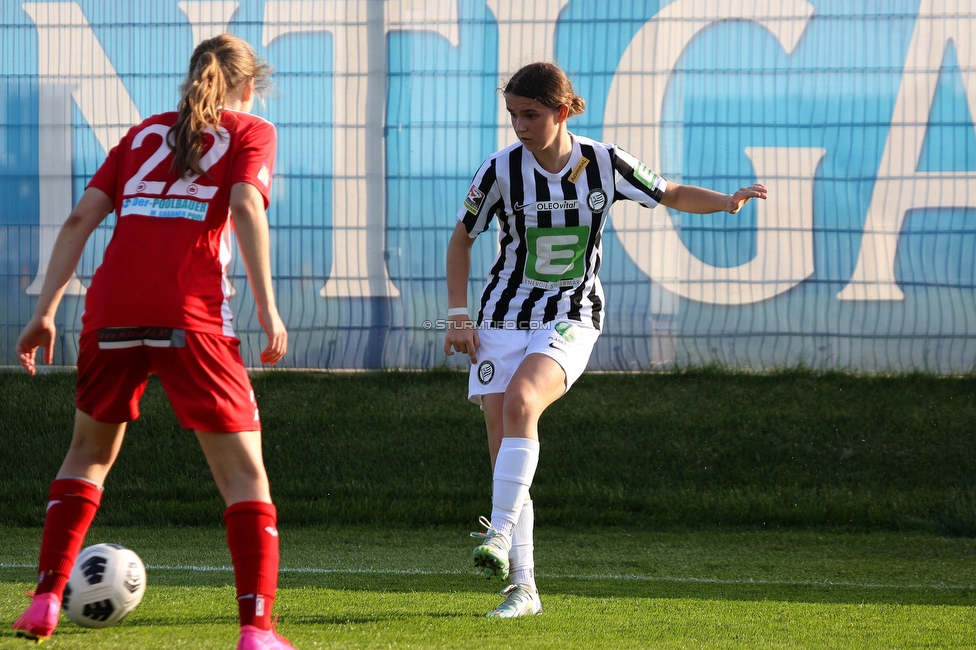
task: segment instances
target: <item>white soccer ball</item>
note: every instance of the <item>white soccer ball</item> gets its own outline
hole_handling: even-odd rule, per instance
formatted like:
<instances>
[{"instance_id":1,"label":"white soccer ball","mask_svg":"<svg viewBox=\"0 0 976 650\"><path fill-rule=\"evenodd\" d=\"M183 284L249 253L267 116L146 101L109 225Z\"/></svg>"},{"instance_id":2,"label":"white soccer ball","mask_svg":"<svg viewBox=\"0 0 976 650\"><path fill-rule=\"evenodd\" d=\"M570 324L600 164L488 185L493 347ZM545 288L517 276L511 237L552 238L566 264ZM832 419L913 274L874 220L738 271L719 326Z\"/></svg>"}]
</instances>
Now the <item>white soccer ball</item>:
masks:
<instances>
[{"instance_id":1,"label":"white soccer ball","mask_svg":"<svg viewBox=\"0 0 976 650\"><path fill-rule=\"evenodd\" d=\"M143 598L146 585L146 576L144 564L137 554L131 550L116 544L102 543L87 547L79 555L71 572L62 602L62 609L71 621L81 626L92 628L102 628L115 625L134 610Z\"/></svg>"}]
</instances>

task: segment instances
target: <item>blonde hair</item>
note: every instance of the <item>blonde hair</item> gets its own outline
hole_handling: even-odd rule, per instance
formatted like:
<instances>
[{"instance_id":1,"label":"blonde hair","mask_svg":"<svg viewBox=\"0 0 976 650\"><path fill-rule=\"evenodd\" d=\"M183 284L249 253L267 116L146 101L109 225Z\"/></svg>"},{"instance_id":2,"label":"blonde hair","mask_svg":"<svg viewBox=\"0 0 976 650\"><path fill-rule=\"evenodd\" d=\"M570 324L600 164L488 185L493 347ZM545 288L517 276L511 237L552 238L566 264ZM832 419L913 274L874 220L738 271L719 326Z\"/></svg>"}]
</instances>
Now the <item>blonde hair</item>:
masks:
<instances>
[{"instance_id":1,"label":"blonde hair","mask_svg":"<svg viewBox=\"0 0 976 650\"><path fill-rule=\"evenodd\" d=\"M576 94L568 77L563 70L554 64L545 62L535 62L522 67L509 79L502 89L503 94L510 94L533 99L551 109L557 109L564 104L569 107L569 116L581 115L585 110L585 100Z\"/></svg>"},{"instance_id":2,"label":"blonde hair","mask_svg":"<svg viewBox=\"0 0 976 650\"><path fill-rule=\"evenodd\" d=\"M253 79L255 95L263 98L269 90L271 69L265 61L259 58L253 49L246 41L226 33L203 41L195 49L190 59L188 72L180 88L181 96L178 108L179 114L176 124L169 130L168 141L174 152L172 167L181 177L204 173L199 164L205 148L204 133L208 127L218 128L221 119L222 105L228 92Z\"/></svg>"}]
</instances>

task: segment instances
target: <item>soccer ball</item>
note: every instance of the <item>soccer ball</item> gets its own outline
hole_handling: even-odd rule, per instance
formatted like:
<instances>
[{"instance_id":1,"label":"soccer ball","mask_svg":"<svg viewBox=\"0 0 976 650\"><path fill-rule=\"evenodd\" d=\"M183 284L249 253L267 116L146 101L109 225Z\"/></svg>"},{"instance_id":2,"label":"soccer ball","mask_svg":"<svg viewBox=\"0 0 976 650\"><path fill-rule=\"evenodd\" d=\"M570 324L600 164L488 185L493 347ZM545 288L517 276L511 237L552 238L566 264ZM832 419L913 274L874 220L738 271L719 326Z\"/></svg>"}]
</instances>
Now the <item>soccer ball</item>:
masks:
<instances>
[{"instance_id":1,"label":"soccer ball","mask_svg":"<svg viewBox=\"0 0 976 650\"><path fill-rule=\"evenodd\" d=\"M70 620L81 626L92 628L102 628L115 625L134 610L141 601L145 592L146 576L144 564L137 554L131 550L116 544L103 543L87 547L79 555L71 572L62 602L62 608Z\"/></svg>"}]
</instances>

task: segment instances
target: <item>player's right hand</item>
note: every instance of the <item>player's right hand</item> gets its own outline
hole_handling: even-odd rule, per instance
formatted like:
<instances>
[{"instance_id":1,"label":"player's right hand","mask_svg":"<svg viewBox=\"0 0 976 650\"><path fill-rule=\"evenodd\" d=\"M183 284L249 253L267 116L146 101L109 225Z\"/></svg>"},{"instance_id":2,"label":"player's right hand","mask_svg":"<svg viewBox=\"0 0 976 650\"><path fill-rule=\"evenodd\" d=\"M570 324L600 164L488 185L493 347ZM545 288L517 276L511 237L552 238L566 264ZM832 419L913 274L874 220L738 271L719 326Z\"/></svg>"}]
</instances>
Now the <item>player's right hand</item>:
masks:
<instances>
[{"instance_id":1,"label":"player's right hand","mask_svg":"<svg viewBox=\"0 0 976 650\"><path fill-rule=\"evenodd\" d=\"M52 318L40 317L35 315L25 326L18 339L16 346L16 353L20 363L31 375L36 375L36 353L38 348L44 348L43 360L47 364L53 363L53 350L56 333L56 327Z\"/></svg>"},{"instance_id":2,"label":"player's right hand","mask_svg":"<svg viewBox=\"0 0 976 650\"><path fill-rule=\"evenodd\" d=\"M477 350L480 345L480 341L477 330L473 323L467 315L449 316L447 323L447 332L445 336L444 351L448 356L452 356L456 352L467 354L472 364L477 363Z\"/></svg>"}]
</instances>

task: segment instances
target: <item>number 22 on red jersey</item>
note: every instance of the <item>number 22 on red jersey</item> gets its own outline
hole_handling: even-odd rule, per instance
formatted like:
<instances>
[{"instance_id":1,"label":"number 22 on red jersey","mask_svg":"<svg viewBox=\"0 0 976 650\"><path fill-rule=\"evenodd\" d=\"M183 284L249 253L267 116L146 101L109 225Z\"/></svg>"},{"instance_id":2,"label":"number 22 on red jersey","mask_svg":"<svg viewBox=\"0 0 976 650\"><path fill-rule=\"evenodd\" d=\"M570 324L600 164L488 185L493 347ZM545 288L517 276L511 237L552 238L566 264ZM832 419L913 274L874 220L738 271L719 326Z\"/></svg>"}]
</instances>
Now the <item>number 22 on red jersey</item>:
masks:
<instances>
[{"instance_id":1,"label":"number 22 on red jersey","mask_svg":"<svg viewBox=\"0 0 976 650\"><path fill-rule=\"evenodd\" d=\"M166 218L183 218L199 221L205 220L210 200L217 194L218 186L200 183L201 175L193 174L184 178L177 178L166 163L165 180L146 180L160 175L154 174L173 153L166 139L170 126L162 124L152 124L139 131L132 140L131 147L133 151L144 148L151 152L139 168L124 184L122 202L119 216L137 215ZM230 140L228 132L222 125L215 129L208 127L206 131L213 139L213 143L200 160L200 167L206 173L228 153ZM148 138L154 134L158 138Z\"/></svg>"}]
</instances>

